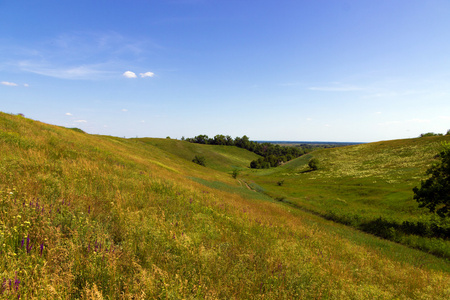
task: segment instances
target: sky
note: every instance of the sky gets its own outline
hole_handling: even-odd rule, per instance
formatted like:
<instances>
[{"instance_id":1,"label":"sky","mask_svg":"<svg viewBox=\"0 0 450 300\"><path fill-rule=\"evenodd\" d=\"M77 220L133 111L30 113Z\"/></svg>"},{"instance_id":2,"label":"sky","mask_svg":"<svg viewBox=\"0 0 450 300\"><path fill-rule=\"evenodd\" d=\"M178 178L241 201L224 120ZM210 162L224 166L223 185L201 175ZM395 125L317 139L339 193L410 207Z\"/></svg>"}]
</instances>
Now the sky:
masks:
<instances>
[{"instance_id":1,"label":"sky","mask_svg":"<svg viewBox=\"0 0 450 300\"><path fill-rule=\"evenodd\" d=\"M425 132L446 133L450 126L450 0L144 0L0 0L0 111L15 114L22 113L28 118L55 125L79 128L89 133L125 137L161 137L181 138L205 134L211 137L220 134L236 137L246 135L252 140L364 142L416 137Z\"/></svg>"}]
</instances>

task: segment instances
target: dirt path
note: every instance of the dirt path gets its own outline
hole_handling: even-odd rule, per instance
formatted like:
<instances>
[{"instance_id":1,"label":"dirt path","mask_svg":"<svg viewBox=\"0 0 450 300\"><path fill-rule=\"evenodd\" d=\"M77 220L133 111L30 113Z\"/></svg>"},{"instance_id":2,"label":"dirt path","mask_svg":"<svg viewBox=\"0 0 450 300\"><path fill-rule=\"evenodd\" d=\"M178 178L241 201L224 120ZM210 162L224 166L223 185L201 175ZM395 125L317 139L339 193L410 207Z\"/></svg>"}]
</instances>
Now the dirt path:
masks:
<instances>
[{"instance_id":1,"label":"dirt path","mask_svg":"<svg viewBox=\"0 0 450 300\"><path fill-rule=\"evenodd\" d=\"M251 188L246 182L243 182L248 189L252 191L257 192ZM242 184L241 180L238 180L241 186L242 186Z\"/></svg>"}]
</instances>

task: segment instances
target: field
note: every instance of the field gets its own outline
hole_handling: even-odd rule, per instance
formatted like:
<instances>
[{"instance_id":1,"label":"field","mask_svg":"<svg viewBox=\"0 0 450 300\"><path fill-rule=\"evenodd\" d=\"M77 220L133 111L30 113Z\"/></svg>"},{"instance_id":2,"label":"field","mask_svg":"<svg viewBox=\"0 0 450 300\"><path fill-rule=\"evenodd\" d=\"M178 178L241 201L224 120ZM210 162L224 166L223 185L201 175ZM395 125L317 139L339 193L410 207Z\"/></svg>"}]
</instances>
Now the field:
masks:
<instances>
[{"instance_id":1,"label":"field","mask_svg":"<svg viewBox=\"0 0 450 300\"><path fill-rule=\"evenodd\" d=\"M420 181L425 178L425 172L435 160L436 154L440 152L440 143L450 140L450 136L444 137L430 137L382 142L330 149L323 149L302 157L281 167L258 172L248 172L247 180L258 184L266 194L329 219L378 235L382 237L450 259L449 222L420 209L413 197L412 187L420 185ZM319 159L320 169L312 172L308 166L308 161L313 158ZM281 187L276 183L283 181Z\"/></svg>"},{"instance_id":2,"label":"field","mask_svg":"<svg viewBox=\"0 0 450 300\"><path fill-rule=\"evenodd\" d=\"M431 217L414 207L410 190L418 181L433 158L438 139L415 140L419 150L409 149L413 141L393 141L317 151L275 169L256 171L245 168L255 156L241 149L190 144L186 142L166 139L129 139L90 135L79 131L41 123L18 116L0 113L0 298L20 299L450 299L450 264L448 259L365 233L360 230L323 218L330 209L338 216L351 214L370 219L380 216L415 221ZM317 157L323 167L317 171L308 172L305 165L310 157ZM190 161L199 153L207 158L207 167L200 166ZM409 159L409 152L423 153L423 160ZM236 180L231 177L234 167L243 170ZM363 152L367 163L361 166ZM259 191L250 190L245 183Z\"/></svg>"}]
</instances>

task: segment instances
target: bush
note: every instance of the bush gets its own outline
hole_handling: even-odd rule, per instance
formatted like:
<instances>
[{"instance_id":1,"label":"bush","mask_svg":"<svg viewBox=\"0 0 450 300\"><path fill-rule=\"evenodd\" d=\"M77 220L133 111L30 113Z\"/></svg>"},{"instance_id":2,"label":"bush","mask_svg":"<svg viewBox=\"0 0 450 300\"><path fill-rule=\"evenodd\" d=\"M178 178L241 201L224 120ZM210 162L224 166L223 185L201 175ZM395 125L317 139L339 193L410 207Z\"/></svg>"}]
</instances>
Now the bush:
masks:
<instances>
[{"instance_id":1,"label":"bush","mask_svg":"<svg viewBox=\"0 0 450 300\"><path fill-rule=\"evenodd\" d=\"M308 162L308 167L309 165L310 169L314 171L314 170L318 170L319 168L319 163L318 159L314 158L312 159Z\"/></svg>"},{"instance_id":2,"label":"bush","mask_svg":"<svg viewBox=\"0 0 450 300\"><path fill-rule=\"evenodd\" d=\"M202 156L196 155L192 161L197 164L202 166L206 166L206 160L204 156Z\"/></svg>"}]
</instances>

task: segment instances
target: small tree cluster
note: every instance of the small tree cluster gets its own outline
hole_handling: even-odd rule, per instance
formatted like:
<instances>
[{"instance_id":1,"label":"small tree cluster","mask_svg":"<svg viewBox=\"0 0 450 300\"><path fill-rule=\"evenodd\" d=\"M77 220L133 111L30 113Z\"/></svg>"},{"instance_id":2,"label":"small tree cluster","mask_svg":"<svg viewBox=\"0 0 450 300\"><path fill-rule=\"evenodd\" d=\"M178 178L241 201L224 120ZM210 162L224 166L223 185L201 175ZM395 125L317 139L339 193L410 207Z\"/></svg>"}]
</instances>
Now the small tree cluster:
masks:
<instances>
[{"instance_id":1,"label":"small tree cluster","mask_svg":"<svg viewBox=\"0 0 450 300\"><path fill-rule=\"evenodd\" d=\"M302 145L301 147L293 146L290 147L282 146L266 142L262 143L252 141L245 135L242 137L237 137L234 139L229 136L219 135L214 136L214 138L210 138L206 135L199 135L193 138L186 138L185 140L189 142L203 144L217 145L234 146L248 150L263 157L253 161L249 164L251 168L265 168L276 167L283 163L291 160L311 151L311 147L307 145Z\"/></svg>"},{"instance_id":2,"label":"small tree cluster","mask_svg":"<svg viewBox=\"0 0 450 300\"><path fill-rule=\"evenodd\" d=\"M427 133L423 133L419 136L421 137L425 137L438 136L443 136L443 134L439 133L429 132Z\"/></svg>"}]
</instances>

